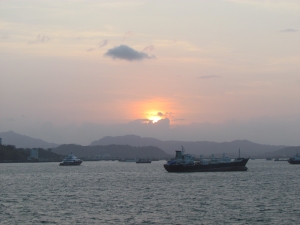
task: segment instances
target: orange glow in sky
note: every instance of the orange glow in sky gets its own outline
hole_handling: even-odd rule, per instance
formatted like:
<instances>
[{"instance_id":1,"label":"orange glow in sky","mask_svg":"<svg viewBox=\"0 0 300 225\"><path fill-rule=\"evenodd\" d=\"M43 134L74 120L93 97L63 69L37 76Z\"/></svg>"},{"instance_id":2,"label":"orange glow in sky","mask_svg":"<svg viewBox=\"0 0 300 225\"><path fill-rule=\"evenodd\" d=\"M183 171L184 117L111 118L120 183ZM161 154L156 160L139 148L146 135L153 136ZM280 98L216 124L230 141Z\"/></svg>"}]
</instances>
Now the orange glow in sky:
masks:
<instances>
[{"instance_id":1,"label":"orange glow in sky","mask_svg":"<svg viewBox=\"0 0 300 225\"><path fill-rule=\"evenodd\" d=\"M148 119L153 121L154 123L160 120L165 118L169 118L173 112L175 107L173 106L174 104L170 99L160 98L157 98L153 99L147 100L140 102L134 102L132 108L134 112L132 112L134 118Z\"/></svg>"}]
</instances>

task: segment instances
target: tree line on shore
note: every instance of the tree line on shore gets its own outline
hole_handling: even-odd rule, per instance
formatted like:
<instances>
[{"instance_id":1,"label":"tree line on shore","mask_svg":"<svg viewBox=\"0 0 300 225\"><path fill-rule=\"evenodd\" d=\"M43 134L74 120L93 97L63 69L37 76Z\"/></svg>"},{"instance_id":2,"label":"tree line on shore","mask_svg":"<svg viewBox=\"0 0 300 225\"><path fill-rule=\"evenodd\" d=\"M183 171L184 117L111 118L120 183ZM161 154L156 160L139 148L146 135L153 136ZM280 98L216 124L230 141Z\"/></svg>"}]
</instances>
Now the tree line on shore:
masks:
<instances>
[{"instance_id":1,"label":"tree line on shore","mask_svg":"<svg viewBox=\"0 0 300 225\"><path fill-rule=\"evenodd\" d=\"M20 162L33 161L33 159L29 159L31 150L30 148L17 148L13 145L0 145L0 162ZM38 152L38 156L39 160L46 161L60 161L62 160L64 156L54 153L51 149L35 148Z\"/></svg>"}]
</instances>

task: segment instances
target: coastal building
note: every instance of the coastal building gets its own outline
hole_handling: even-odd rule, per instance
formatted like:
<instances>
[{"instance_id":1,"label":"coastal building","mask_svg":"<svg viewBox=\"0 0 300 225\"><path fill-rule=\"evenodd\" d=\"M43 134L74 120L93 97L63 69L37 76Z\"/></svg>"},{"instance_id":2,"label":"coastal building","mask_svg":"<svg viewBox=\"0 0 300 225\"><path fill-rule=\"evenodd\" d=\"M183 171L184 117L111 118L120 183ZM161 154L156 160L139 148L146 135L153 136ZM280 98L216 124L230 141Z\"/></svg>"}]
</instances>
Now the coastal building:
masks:
<instances>
[{"instance_id":1,"label":"coastal building","mask_svg":"<svg viewBox=\"0 0 300 225\"><path fill-rule=\"evenodd\" d=\"M37 160L38 158L38 149L32 149L31 148L30 153L29 159L33 160L33 159Z\"/></svg>"}]
</instances>

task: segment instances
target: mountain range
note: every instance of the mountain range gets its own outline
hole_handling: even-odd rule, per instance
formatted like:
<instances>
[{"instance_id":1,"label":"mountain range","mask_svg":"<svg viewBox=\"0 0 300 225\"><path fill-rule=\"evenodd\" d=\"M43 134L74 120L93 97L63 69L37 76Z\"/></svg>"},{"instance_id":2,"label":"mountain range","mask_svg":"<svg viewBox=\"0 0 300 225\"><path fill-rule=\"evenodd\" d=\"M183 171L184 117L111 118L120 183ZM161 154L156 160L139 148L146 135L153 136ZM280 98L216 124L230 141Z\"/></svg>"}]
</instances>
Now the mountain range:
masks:
<instances>
[{"instance_id":1,"label":"mountain range","mask_svg":"<svg viewBox=\"0 0 300 225\"><path fill-rule=\"evenodd\" d=\"M272 152L277 151L284 148L286 146L282 146L264 145L255 143L245 140L239 140L228 142L220 142L222 143L203 141L199 141L195 142L191 141L163 141L153 138L143 138L139 136L133 135L126 135L124 136L120 136L114 137L108 136L93 142L89 145L94 146L101 145L118 144L136 146L154 146L159 148L169 154L174 155L176 150L180 150L182 145L185 148L186 152L191 154L198 155L202 154L207 156L212 154L219 155L225 153L232 157L237 157L239 153L239 148L241 151L241 156L246 157L260 156Z\"/></svg>"},{"instance_id":2,"label":"mountain range","mask_svg":"<svg viewBox=\"0 0 300 225\"><path fill-rule=\"evenodd\" d=\"M94 146L83 146L71 144L67 145L62 145L56 148L52 148L52 152L62 155L68 155L72 151L76 156L81 157L89 157L94 158L95 156L100 158L104 157L111 158L149 158L154 159L152 158L161 159L170 158L170 156L160 149L156 147L149 146L141 147L137 147L126 145L110 145L100 146L102 145Z\"/></svg>"},{"instance_id":3,"label":"mountain range","mask_svg":"<svg viewBox=\"0 0 300 225\"><path fill-rule=\"evenodd\" d=\"M17 148L43 148L45 149L57 147L59 146L58 144L50 143L47 142L42 140L19 134L12 131L7 131L9 132L1 132L0 134L0 138L2 138L2 144L5 145L13 145Z\"/></svg>"},{"instance_id":4,"label":"mountain range","mask_svg":"<svg viewBox=\"0 0 300 225\"><path fill-rule=\"evenodd\" d=\"M160 149L169 155L174 156L175 154L175 150L180 150L182 145L184 147L187 153L198 156L200 155L207 156L214 154L218 156L224 153L231 157L237 157L239 153L239 148L242 157L264 157L268 155L294 155L295 151L292 147L284 146L266 145L254 143L247 140L237 140L229 142L220 142L222 143L203 141L178 141L174 140L168 141L164 141L153 138L142 137L135 135L114 136L107 136L95 141L91 142L90 146L85 146L86 147L114 145L128 145L134 147L146 147L151 146ZM64 154L68 154L71 148L67 147L56 148L61 145L46 142L40 139L33 138L10 131L0 133L0 138L2 138L2 143L6 145L13 145L19 148L46 148L44 149L53 148L51 149L57 148L58 150L65 149L69 149L56 153ZM88 152L92 152L97 148L85 148L79 145L72 145L74 149L81 148ZM99 153L98 149L95 153Z\"/></svg>"}]
</instances>

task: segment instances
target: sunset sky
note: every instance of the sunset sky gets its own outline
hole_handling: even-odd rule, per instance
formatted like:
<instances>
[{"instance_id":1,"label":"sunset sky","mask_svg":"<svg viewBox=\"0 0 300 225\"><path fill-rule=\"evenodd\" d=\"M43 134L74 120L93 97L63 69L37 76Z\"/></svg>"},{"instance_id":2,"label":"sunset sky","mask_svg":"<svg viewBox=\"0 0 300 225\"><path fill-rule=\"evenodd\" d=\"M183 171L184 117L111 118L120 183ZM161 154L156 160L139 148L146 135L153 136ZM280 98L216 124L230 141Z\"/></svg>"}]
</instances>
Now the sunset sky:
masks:
<instances>
[{"instance_id":1,"label":"sunset sky","mask_svg":"<svg viewBox=\"0 0 300 225\"><path fill-rule=\"evenodd\" d=\"M87 144L104 136L131 134L158 138L162 140L225 141L244 139L259 143L268 144L300 145L300 0L169 0L134 1L59 0L0 0L0 47L1 51L0 70L0 132L12 131L50 142Z\"/></svg>"}]
</instances>

